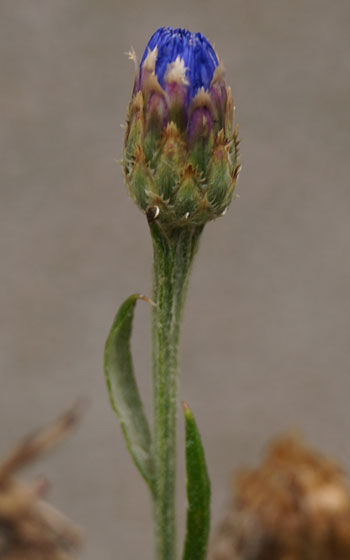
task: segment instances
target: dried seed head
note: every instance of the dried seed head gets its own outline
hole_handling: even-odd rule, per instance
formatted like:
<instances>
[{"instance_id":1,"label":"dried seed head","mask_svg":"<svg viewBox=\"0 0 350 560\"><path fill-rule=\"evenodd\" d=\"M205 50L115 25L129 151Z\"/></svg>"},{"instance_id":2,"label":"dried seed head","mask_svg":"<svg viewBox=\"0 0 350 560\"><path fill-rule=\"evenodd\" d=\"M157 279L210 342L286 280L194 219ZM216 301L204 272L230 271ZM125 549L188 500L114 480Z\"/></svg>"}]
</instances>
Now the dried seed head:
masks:
<instances>
[{"instance_id":1,"label":"dried seed head","mask_svg":"<svg viewBox=\"0 0 350 560\"><path fill-rule=\"evenodd\" d=\"M208 560L350 560L350 499L348 482L338 466L331 460L309 449L300 439L293 436L286 436L272 443L262 464L256 469L242 469L235 481L234 494L226 517L219 528L213 542Z\"/></svg>"}]
</instances>

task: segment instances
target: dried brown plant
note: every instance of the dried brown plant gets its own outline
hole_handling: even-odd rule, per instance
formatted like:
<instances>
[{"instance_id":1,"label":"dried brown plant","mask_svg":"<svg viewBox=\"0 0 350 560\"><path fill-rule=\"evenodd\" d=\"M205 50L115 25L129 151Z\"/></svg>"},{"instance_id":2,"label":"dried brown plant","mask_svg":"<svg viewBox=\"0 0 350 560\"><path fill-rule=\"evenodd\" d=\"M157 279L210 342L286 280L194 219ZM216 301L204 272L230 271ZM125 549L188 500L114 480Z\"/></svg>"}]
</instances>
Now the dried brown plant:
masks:
<instances>
[{"instance_id":1,"label":"dried brown plant","mask_svg":"<svg viewBox=\"0 0 350 560\"><path fill-rule=\"evenodd\" d=\"M209 560L350 560L350 507L348 481L337 464L326 457L309 449L299 437L285 436L271 444L260 467L254 470L244 469L236 476L229 509L214 538L209 556Z\"/></svg>"},{"instance_id":2,"label":"dried brown plant","mask_svg":"<svg viewBox=\"0 0 350 560\"><path fill-rule=\"evenodd\" d=\"M43 478L32 483L23 482L17 478L17 471L40 457L59 443L71 430L76 423L79 415L77 407L73 407L49 426L24 439L13 449L9 453L0 464L0 560L73 560L73 554L81 542L80 532L61 514L42 499L48 488L47 480Z\"/></svg>"}]
</instances>

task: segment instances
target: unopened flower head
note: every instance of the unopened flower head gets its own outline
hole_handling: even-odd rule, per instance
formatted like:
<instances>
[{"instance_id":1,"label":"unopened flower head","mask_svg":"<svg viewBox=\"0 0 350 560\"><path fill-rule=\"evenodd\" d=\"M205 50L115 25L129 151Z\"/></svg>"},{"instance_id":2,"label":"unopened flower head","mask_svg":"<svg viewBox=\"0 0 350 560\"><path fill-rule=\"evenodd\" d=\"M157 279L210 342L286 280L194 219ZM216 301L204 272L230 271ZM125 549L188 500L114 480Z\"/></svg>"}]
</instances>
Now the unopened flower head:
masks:
<instances>
[{"instance_id":1,"label":"unopened flower head","mask_svg":"<svg viewBox=\"0 0 350 560\"><path fill-rule=\"evenodd\" d=\"M202 34L167 27L158 29L149 41L137 70L132 98L129 108L123 163L127 183L132 197L144 211L152 213L166 229L190 225L200 225L223 214L230 203L239 171L237 134L233 126L233 102L230 88L226 85L223 67L210 43Z\"/></svg>"}]
</instances>

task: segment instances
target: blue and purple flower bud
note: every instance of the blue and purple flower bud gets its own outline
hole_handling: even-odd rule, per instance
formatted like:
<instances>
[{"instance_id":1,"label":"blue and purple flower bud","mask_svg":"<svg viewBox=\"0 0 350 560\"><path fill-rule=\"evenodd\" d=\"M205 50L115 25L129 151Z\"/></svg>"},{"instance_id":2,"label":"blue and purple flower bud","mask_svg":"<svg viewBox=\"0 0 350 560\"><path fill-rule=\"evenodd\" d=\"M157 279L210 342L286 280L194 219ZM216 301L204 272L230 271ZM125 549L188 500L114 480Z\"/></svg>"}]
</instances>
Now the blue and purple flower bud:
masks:
<instances>
[{"instance_id":1,"label":"blue and purple flower bud","mask_svg":"<svg viewBox=\"0 0 350 560\"><path fill-rule=\"evenodd\" d=\"M226 85L223 67L213 48L205 37L199 33L192 33L184 29L160 28L150 39L137 70L132 99L129 107L123 164L127 183L132 197L146 213L151 208L162 226L167 229L189 225L201 225L223 214L231 201L239 171L237 130L233 128L233 102L230 88Z\"/></svg>"}]
</instances>

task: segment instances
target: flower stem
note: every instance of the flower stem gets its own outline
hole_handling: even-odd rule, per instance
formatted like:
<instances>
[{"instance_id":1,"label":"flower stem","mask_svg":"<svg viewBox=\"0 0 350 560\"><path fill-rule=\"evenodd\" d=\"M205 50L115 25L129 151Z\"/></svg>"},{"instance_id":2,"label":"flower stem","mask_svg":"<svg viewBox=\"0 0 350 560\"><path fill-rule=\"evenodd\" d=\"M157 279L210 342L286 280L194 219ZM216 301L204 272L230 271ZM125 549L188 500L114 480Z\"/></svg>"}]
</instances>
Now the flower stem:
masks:
<instances>
[{"instance_id":1,"label":"flower stem","mask_svg":"<svg viewBox=\"0 0 350 560\"><path fill-rule=\"evenodd\" d=\"M153 280L153 298L157 305L153 309L152 325L154 404L154 421L153 452L155 464L156 488L154 500L154 513L156 548L156 560L176 560L176 517L175 504L176 482L176 428L178 381L178 356L179 336L182 314L191 266L198 243L202 227L187 227L173 230L169 233L164 232L154 221L150 226L153 240L154 259Z\"/></svg>"}]
</instances>

